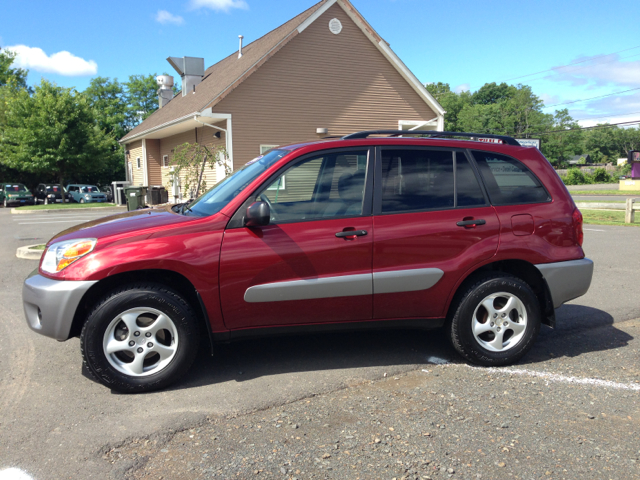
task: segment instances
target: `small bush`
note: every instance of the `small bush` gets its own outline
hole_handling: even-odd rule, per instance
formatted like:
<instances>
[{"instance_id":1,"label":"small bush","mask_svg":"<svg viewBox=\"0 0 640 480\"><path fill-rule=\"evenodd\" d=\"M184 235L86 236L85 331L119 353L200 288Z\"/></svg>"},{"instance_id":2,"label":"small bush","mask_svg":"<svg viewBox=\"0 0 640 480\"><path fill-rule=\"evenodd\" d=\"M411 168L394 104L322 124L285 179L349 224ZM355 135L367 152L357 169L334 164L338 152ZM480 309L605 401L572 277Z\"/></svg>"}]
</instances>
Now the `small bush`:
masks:
<instances>
[{"instance_id":1,"label":"small bush","mask_svg":"<svg viewBox=\"0 0 640 480\"><path fill-rule=\"evenodd\" d=\"M594 182L589 175L585 175L580 169L574 168L570 168L567 174L563 179L565 185L577 185L590 184Z\"/></svg>"},{"instance_id":2,"label":"small bush","mask_svg":"<svg viewBox=\"0 0 640 480\"><path fill-rule=\"evenodd\" d=\"M603 168L596 168L592 174L590 174L592 181L588 183L611 183L616 180Z\"/></svg>"}]
</instances>

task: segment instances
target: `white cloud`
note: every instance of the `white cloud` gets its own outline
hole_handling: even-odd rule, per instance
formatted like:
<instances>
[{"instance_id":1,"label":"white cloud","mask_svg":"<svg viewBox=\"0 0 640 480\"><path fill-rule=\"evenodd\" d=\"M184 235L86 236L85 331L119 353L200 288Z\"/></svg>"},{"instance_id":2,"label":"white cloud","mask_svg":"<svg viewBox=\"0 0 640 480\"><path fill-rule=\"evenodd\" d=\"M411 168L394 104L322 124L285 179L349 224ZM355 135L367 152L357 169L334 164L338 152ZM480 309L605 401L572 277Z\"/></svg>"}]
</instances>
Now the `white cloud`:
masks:
<instances>
[{"instance_id":1,"label":"white cloud","mask_svg":"<svg viewBox=\"0 0 640 480\"><path fill-rule=\"evenodd\" d=\"M556 67L553 69L555 73L547 76L546 79L558 82L568 82L573 86L599 86L614 85L635 87L640 86L640 61L625 61L617 54L604 56L582 57L575 60L574 62L580 61L579 65L573 65L565 67Z\"/></svg>"},{"instance_id":2,"label":"white cloud","mask_svg":"<svg viewBox=\"0 0 640 480\"><path fill-rule=\"evenodd\" d=\"M155 16L156 21L162 24L166 24L183 25L184 21L183 17L176 15L174 15L169 12L165 10L159 10Z\"/></svg>"},{"instance_id":3,"label":"white cloud","mask_svg":"<svg viewBox=\"0 0 640 480\"><path fill-rule=\"evenodd\" d=\"M207 8L216 11L222 11L227 12L232 9L236 8L239 9L249 9L248 4L243 0L190 0L190 6L192 9Z\"/></svg>"},{"instance_id":4,"label":"white cloud","mask_svg":"<svg viewBox=\"0 0 640 480\"><path fill-rule=\"evenodd\" d=\"M15 64L17 67L30 69L40 72L49 73L54 73L66 76L72 76L95 75L98 69L97 63L92 60L85 60L72 54L67 51L61 51L48 56L42 49L35 47L30 47L23 45L7 46L6 50L11 50L17 54Z\"/></svg>"},{"instance_id":5,"label":"white cloud","mask_svg":"<svg viewBox=\"0 0 640 480\"><path fill-rule=\"evenodd\" d=\"M470 84L468 83L463 83L465 84L461 84L455 87L454 92L456 93L460 93L464 91L469 91L470 89Z\"/></svg>"}]
</instances>

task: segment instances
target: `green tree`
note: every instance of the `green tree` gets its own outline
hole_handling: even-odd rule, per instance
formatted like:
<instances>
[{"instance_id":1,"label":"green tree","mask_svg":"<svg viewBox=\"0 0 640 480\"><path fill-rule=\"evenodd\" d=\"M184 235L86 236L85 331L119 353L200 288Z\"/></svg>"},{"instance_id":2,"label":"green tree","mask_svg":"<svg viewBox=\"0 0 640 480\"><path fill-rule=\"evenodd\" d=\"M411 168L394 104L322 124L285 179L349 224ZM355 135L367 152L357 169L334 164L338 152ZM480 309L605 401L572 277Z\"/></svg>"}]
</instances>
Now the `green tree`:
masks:
<instances>
[{"instance_id":1,"label":"green tree","mask_svg":"<svg viewBox=\"0 0 640 480\"><path fill-rule=\"evenodd\" d=\"M452 92L448 83L437 82L432 84L427 84L426 88L442 106L446 112L444 119L444 131L462 131L458 121L458 117L461 111L466 105L470 105L472 101L472 95L469 91L464 91L459 94Z\"/></svg>"},{"instance_id":2,"label":"green tree","mask_svg":"<svg viewBox=\"0 0 640 480\"><path fill-rule=\"evenodd\" d=\"M54 175L60 185L64 184L65 179L90 171L94 172L104 170L105 162L108 158L112 138L99 128L95 120L94 111L85 95L81 94L70 88L62 88L43 79L32 96L24 89L18 90L6 99L7 106L2 134L0 138L0 162L13 169L46 175Z\"/></svg>"},{"instance_id":3,"label":"green tree","mask_svg":"<svg viewBox=\"0 0 640 480\"><path fill-rule=\"evenodd\" d=\"M195 199L207 191L207 182L204 173L207 166L212 169L219 165L223 165L228 176L231 172L229 165L224 161L227 155L225 148L208 146L197 143L188 143L188 142L176 147L172 163L175 167L174 174L174 178L179 178L183 181L181 186L186 194Z\"/></svg>"},{"instance_id":4,"label":"green tree","mask_svg":"<svg viewBox=\"0 0 640 480\"><path fill-rule=\"evenodd\" d=\"M13 83L16 87L28 89L26 79L27 79L28 71L20 68L13 68L12 65L14 63L16 55L14 52L7 50L3 50L0 46L0 87Z\"/></svg>"},{"instance_id":5,"label":"green tree","mask_svg":"<svg viewBox=\"0 0 640 480\"><path fill-rule=\"evenodd\" d=\"M155 111L158 107L158 99L157 94L158 86L156 80L156 74L148 75L130 75L128 81L124 82L125 92L125 102L128 107L126 120L128 131L140 123Z\"/></svg>"},{"instance_id":6,"label":"green tree","mask_svg":"<svg viewBox=\"0 0 640 480\"><path fill-rule=\"evenodd\" d=\"M552 128L549 131L548 135L544 135L541 147L541 151L549 160L554 165L559 166L563 166L569 159L575 155L583 153L584 147L583 129L582 131L579 125L569 114L567 109L563 109L555 112Z\"/></svg>"}]
</instances>

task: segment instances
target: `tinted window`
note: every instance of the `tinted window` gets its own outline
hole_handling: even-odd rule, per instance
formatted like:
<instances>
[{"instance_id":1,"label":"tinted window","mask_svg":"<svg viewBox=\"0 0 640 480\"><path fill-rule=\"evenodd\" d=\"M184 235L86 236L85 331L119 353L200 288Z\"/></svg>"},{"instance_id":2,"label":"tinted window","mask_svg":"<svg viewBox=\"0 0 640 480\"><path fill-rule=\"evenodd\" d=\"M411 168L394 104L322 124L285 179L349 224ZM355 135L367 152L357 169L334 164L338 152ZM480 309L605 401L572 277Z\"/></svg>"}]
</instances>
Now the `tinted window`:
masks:
<instances>
[{"instance_id":1,"label":"tinted window","mask_svg":"<svg viewBox=\"0 0 640 480\"><path fill-rule=\"evenodd\" d=\"M367 161L367 150L344 153L332 153L308 159L291 167L276 180L263 190L259 197L271 204L272 223L278 223L317 219L357 216L362 215Z\"/></svg>"},{"instance_id":2,"label":"tinted window","mask_svg":"<svg viewBox=\"0 0 640 480\"><path fill-rule=\"evenodd\" d=\"M450 208L454 207L454 184L453 151L446 151L422 149L383 149L382 154L382 213L389 213L420 210Z\"/></svg>"},{"instance_id":3,"label":"tinted window","mask_svg":"<svg viewBox=\"0 0 640 480\"><path fill-rule=\"evenodd\" d=\"M477 177L465 155L461 152L456 152L456 181L457 207L468 207L485 205L485 200Z\"/></svg>"},{"instance_id":4,"label":"tinted window","mask_svg":"<svg viewBox=\"0 0 640 480\"><path fill-rule=\"evenodd\" d=\"M518 161L512 158L490 152L474 151L473 154L482 176L491 200L494 205L504 205L524 203L540 203L549 201L550 197L544 188L531 171Z\"/></svg>"}]
</instances>

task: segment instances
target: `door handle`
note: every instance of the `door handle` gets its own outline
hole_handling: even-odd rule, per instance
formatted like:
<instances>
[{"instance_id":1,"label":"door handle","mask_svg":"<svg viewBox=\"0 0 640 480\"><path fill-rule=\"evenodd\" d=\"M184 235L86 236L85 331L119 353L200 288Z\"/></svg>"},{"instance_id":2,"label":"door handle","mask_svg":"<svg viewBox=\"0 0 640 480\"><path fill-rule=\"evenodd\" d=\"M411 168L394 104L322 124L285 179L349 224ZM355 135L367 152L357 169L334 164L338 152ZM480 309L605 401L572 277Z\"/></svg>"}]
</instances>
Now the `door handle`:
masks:
<instances>
[{"instance_id":1,"label":"door handle","mask_svg":"<svg viewBox=\"0 0 640 480\"><path fill-rule=\"evenodd\" d=\"M487 222L483 219L472 220L465 220L457 222L457 226L464 227L474 227L478 225L485 225L486 223Z\"/></svg>"},{"instance_id":2,"label":"door handle","mask_svg":"<svg viewBox=\"0 0 640 480\"><path fill-rule=\"evenodd\" d=\"M369 233L365 230L355 230L351 231L344 231L336 233L335 236L339 238L350 237L363 236L368 234Z\"/></svg>"}]
</instances>

